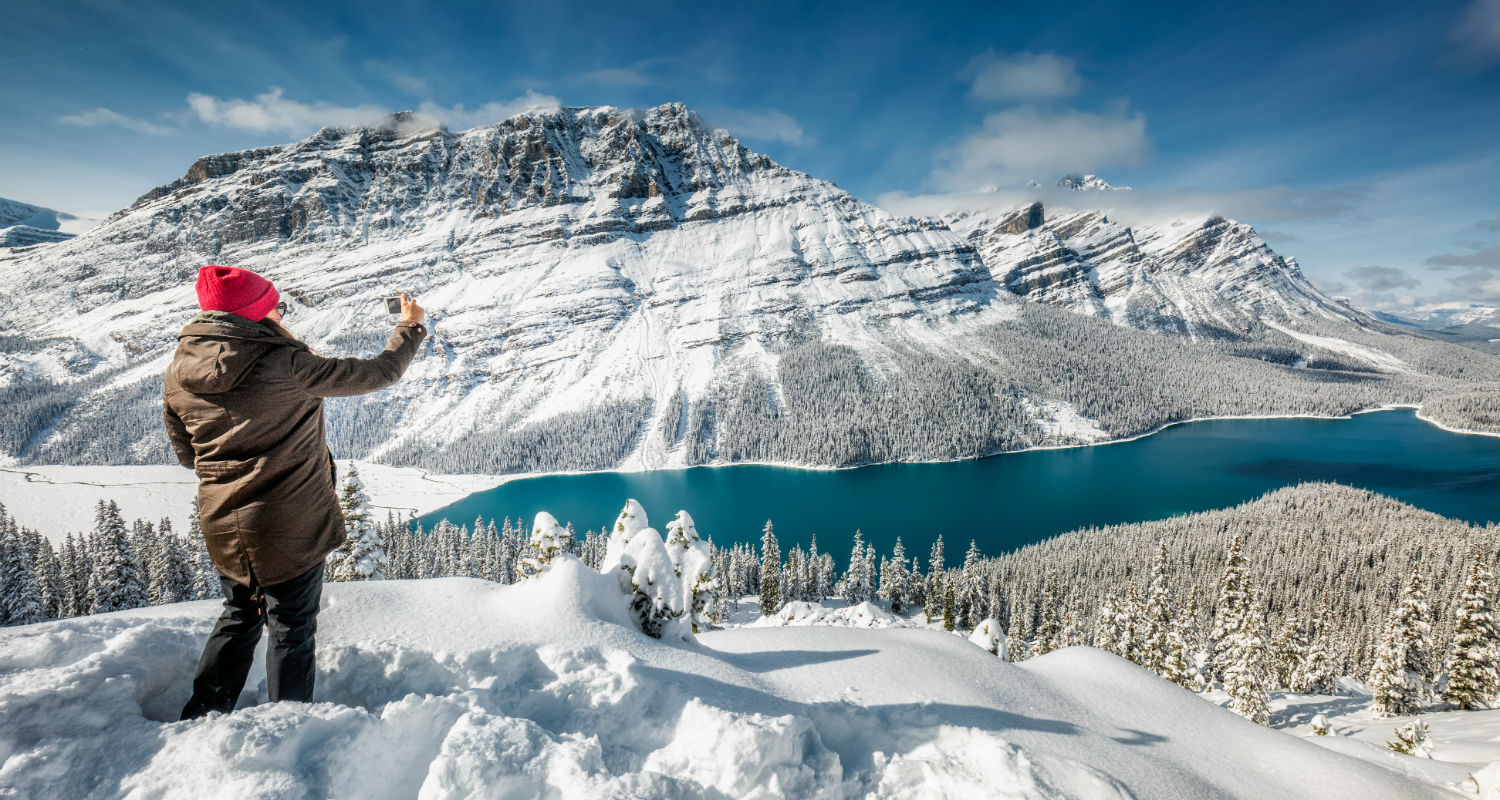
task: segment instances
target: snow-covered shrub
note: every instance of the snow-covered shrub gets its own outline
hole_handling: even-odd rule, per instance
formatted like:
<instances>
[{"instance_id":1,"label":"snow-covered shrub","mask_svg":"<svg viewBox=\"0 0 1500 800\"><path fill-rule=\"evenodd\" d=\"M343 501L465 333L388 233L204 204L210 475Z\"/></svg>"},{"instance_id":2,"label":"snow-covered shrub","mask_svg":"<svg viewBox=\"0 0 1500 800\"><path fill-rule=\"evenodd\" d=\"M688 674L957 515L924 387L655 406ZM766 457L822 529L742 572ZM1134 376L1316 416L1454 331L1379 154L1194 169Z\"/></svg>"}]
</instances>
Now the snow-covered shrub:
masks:
<instances>
[{"instance_id":1,"label":"snow-covered shrub","mask_svg":"<svg viewBox=\"0 0 1500 800\"><path fill-rule=\"evenodd\" d=\"M1314 716L1310 723L1313 733L1318 736L1326 736L1329 732L1329 724L1326 715L1320 713Z\"/></svg>"},{"instance_id":2,"label":"snow-covered shrub","mask_svg":"<svg viewBox=\"0 0 1500 800\"><path fill-rule=\"evenodd\" d=\"M994 654L1000 655L1002 650L1005 637L1000 629L998 621L993 618L986 618L977 624L969 638L970 642Z\"/></svg>"},{"instance_id":3,"label":"snow-covered shrub","mask_svg":"<svg viewBox=\"0 0 1500 800\"><path fill-rule=\"evenodd\" d=\"M630 498L622 510L611 531L601 572L617 574L622 592L628 596L630 610L644 633L655 638L688 636L691 630L688 619L687 593L661 535L649 526L646 512L636 500Z\"/></svg>"},{"instance_id":4,"label":"snow-covered shrub","mask_svg":"<svg viewBox=\"0 0 1500 800\"><path fill-rule=\"evenodd\" d=\"M1428 726L1425 721L1415 720L1395 729L1396 738L1386 743L1388 748L1395 752L1425 758L1431 758L1432 747L1429 736Z\"/></svg>"},{"instance_id":5,"label":"snow-covered shrub","mask_svg":"<svg viewBox=\"0 0 1500 800\"><path fill-rule=\"evenodd\" d=\"M550 513L543 511L536 514L529 542L531 554L521 560L515 571L524 578L535 577L547 571L556 558L570 555L565 551L565 542L572 537L562 525Z\"/></svg>"}]
</instances>

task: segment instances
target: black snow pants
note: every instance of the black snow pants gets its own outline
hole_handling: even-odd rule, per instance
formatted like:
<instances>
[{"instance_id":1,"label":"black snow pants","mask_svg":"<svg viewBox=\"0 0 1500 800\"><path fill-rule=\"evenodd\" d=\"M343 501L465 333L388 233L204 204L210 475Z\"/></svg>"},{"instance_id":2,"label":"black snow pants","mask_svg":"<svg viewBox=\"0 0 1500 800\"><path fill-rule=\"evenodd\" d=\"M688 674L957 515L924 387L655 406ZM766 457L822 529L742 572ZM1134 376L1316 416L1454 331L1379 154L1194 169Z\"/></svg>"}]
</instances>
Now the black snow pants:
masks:
<instances>
[{"instance_id":1,"label":"black snow pants","mask_svg":"<svg viewBox=\"0 0 1500 800\"><path fill-rule=\"evenodd\" d=\"M298 576L280 584L260 586L252 573L250 588L221 575L221 585L226 597L223 610L205 646L193 681L193 695L181 712L181 719L200 717L211 711L231 712L246 681L263 627L269 628L271 639L267 649L266 666L269 701L311 701L315 682L315 633L325 566L321 563Z\"/></svg>"}]
</instances>

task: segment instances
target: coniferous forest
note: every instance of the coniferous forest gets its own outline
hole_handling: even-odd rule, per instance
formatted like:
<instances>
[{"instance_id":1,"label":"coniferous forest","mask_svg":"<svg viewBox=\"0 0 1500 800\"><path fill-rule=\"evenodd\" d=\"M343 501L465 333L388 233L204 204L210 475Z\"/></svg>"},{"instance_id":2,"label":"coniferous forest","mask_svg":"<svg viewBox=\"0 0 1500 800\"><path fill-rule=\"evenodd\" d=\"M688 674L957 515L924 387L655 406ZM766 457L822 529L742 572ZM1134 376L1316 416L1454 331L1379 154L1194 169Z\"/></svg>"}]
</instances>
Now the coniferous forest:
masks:
<instances>
[{"instance_id":1,"label":"coniferous forest","mask_svg":"<svg viewBox=\"0 0 1500 800\"><path fill-rule=\"evenodd\" d=\"M1489 705L1500 695L1500 633L1494 618L1500 526L1475 526L1445 518L1367 491L1317 482L1286 488L1237 507L1148 522L1076 531L1002 555L986 557L975 543L918 530L888 553L876 553L856 531L847 542L780 543L768 520L756 546L715 547L707 531L709 560L700 603L704 621L724 624L741 602L756 601L755 610L772 615L789 603L840 599L851 605L874 601L892 612L961 633L1014 661L1076 644L1112 651L1188 688L1223 687L1237 712L1264 723L1266 691L1337 692L1341 675L1364 681L1375 693L1376 708L1397 715L1440 699L1462 707ZM92 531L65 534L61 548L0 511L0 624L13 625L186 600L220 598L219 580L195 525L179 535L167 520L125 522L114 504L99 503ZM605 564L609 533L591 530L579 535L547 517L545 541L518 520L442 521L428 531L395 519L376 520L355 470L348 472L339 492L350 537L329 559L328 580L401 579L460 576L511 584L533 573L557 551L573 553L594 570Z\"/></svg>"}]
</instances>

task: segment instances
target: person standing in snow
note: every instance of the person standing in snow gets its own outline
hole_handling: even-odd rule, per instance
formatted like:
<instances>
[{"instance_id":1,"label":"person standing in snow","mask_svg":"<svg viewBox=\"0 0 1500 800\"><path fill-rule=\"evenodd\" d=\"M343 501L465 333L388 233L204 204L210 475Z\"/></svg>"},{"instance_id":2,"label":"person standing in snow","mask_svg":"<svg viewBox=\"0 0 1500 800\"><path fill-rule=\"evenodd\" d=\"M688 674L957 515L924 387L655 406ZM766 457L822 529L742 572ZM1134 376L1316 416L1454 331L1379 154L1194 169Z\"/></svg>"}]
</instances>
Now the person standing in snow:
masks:
<instances>
[{"instance_id":1,"label":"person standing in snow","mask_svg":"<svg viewBox=\"0 0 1500 800\"><path fill-rule=\"evenodd\" d=\"M314 641L325 557L347 538L336 492L336 467L326 442L322 398L370 393L396 383L415 356L426 332L423 309L403 293L401 317L383 352L371 359L319 357L280 324L288 308L271 282L250 270L211 264L198 270L196 290L202 312L178 334L179 345L165 374L163 414L168 435L179 462L198 475L201 529L225 594L224 608L204 648L181 719L232 710L246 680L263 624L272 635L266 661L269 700L311 701L315 679Z\"/></svg>"}]
</instances>

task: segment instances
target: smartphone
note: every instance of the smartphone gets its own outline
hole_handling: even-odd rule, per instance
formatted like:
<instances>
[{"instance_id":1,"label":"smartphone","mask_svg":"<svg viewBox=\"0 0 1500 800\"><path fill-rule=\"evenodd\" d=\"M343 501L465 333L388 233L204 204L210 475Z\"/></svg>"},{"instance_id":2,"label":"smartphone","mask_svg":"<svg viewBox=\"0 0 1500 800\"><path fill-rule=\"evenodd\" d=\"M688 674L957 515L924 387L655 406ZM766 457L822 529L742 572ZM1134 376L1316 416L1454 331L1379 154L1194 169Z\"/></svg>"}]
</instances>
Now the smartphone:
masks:
<instances>
[{"instance_id":1,"label":"smartphone","mask_svg":"<svg viewBox=\"0 0 1500 800\"><path fill-rule=\"evenodd\" d=\"M402 303L400 295L384 298L387 311L391 314L399 316L402 312Z\"/></svg>"}]
</instances>

